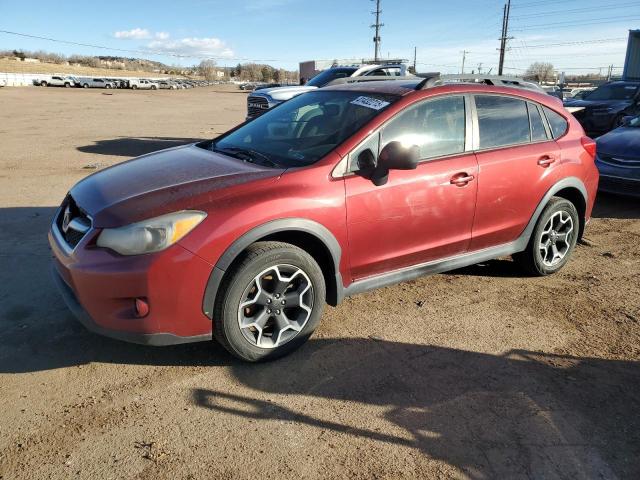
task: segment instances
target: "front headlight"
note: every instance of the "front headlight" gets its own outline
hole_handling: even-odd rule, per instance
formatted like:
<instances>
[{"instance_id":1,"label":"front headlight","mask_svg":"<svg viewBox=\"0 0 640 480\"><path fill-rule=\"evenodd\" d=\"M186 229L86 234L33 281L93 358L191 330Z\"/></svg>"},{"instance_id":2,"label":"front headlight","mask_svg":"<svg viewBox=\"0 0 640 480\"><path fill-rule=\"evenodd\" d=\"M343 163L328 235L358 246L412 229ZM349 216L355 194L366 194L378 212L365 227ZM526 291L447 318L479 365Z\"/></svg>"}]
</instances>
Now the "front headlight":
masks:
<instances>
[{"instance_id":1,"label":"front headlight","mask_svg":"<svg viewBox=\"0 0 640 480\"><path fill-rule=\"evenodd\" d=\"M111 249L122 255L136 255L161 251L178 241L193 229L206 217L206 213L198 211L182 211L165 215L117 228L105 228L99 235L97 242L98 246Z\"/></svg>"}]
</instances>

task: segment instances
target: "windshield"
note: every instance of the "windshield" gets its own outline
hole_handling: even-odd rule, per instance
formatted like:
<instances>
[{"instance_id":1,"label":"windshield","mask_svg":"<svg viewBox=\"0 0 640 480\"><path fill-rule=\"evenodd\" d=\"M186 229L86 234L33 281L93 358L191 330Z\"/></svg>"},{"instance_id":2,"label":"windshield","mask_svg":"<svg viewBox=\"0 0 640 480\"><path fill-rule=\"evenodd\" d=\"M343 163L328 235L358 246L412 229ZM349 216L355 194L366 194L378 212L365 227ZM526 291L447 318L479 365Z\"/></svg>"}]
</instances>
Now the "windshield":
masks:
<instances>
[{"instance_id":1,"label":"windshield","mask_svg":"<svg viewBox=\"0 0 640 480\"><path fill-rule=\"evenodd\" d=\"M283 103L221 138L212 142L210 149L247 161L269 166L289 167L306 166L316 162L356 132L400 97L396 95L343 91L324 90L308 92Z\"/></svg>"},{"instance_id":2,"label":"windshield","mask_svg":"<svg viewBox=\"0 0 640 480\"><path fill-rule=\"evenodd\" d=\"M305 85L310 86L314 86L319 88L324 86L336 79L349 77L358 69L354 68L331 68L320 73L307 82Z\"/></svg>"},{"instance_id":3,"label":"windshield","mask_svg":"<svg viewBox=\"0 0 640 480\"><path fill-rule=\"evenodd\" d=\"M632 100L638 89L638 85L630 84L626 84L610 84L601 86L583 98L586 100Z\"/></svg>"}]
</instances>

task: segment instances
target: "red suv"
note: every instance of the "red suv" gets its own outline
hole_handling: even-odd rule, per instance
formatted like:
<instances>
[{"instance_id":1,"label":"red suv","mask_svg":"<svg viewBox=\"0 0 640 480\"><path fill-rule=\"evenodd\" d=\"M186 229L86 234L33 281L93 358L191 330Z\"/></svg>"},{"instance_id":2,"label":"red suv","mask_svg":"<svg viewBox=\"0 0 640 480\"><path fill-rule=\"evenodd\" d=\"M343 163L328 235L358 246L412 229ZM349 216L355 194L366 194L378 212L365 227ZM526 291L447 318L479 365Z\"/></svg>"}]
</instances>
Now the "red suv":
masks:
<instances>
[{"instance_id":1,"label":"red suv","mask_svg":"<svg viewBox=\"0 0 640 480\"><path fill-rule=\"evenodd\" d=\"M48 237L54 254L54 275L69 307L89 329L118 339L159 346L215 338L233 354L250 362L283 355L304 343L318 325L325 302L336 306L345 296L508 255L536 276L557 272L566 263L591 214L599 177L594 162L595 144L554 97L514 88L467 84L428 87L425 79L333 86L298 96L211 141L156 152L115 166L85 178L72 188L55 217Z\"/></svg>"}]
</instances>

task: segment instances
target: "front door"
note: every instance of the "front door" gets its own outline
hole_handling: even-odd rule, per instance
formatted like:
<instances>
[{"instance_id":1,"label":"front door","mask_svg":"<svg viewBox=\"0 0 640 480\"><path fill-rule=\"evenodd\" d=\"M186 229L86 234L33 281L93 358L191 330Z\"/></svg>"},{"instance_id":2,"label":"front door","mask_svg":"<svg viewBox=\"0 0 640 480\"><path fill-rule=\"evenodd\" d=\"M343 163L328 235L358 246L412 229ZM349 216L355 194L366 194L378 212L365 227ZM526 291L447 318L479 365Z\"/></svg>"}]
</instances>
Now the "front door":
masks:
<instances>
[{"instance_id":1,"label":"front door","mask_svg":"<svg viewBox=\"0 0 640 480\"><path fill-rule=\"evenodd\" d=\"M419 103L398 114L379 131L374 133L350 154L349 169L356 174L345 176L348 232L352 275L355 280L463 253L469 246L476 201L478 168L475 156L470 150L470 143L467 139L467 121L464 95L439 97ZM369 148L376 155L389 141L399 141L406 145L418 145L422 160L416 170L403 171L394 170L389 173L388 183L377 187L368 179L358 175L357 159L360 152Z\"/></svg>"}]
</instances>

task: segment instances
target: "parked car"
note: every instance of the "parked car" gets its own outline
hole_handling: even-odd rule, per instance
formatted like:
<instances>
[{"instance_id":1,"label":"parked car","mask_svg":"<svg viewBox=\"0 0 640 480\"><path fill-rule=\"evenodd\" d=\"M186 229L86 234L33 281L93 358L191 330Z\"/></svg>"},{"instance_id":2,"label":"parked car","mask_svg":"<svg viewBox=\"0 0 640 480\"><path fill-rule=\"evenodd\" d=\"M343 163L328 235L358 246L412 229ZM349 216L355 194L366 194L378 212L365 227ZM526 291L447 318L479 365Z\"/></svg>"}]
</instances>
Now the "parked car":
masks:
<instances>
[{"instance_id":1,"label":"parked car","mask_svg":"<svg viewBox=\"0 0 640 480\"><path fill-rule=\"evenodd\" d=\"M64 87L69 88L75 86L76 81L74 77L68 76L58 76L54 75L47 79L42 79L34 80L34 84L45 87L49 86L54 87Z\"/></svg>"},{"instance_id":2,"label":"parked car","mask_svg":"<svg viewBox=\"0 0 640 480\"><path fill-rule=\"evenodd\" d=\"M80 87L85 88L105 88L107 89L116 88L116 84L103 78L80 78L78 83Z\"/></svg>"},{"instance_id":3,"label":"parked car","mask_svg":"<svg viewBox=\"0 0 640 480\"><path fill-rule=\"evenodd\" d=\"M604 84L585 96L583 100L568 100L564 102L565 107L575 116L582 125L588 135L595 137L606 133L620 125L624 117L640 114L640 82L634 81L615 81Z\"/></svg>"},{"instance_id":4,"label":"parked car","mask_svg":"<svg viewBox=\"0 0 640 480\"><path fill-rule=\"evenodd\" d=\"M310 91L329 85L342 78L372 76L380 76L384 77L399 76L406 76L408 72L405 64L385 64L383 65L371 65L357 66L335 67L325 70L314 77L304 85L269 88L262 89L249 95L247 99L247 119L251 119L258 116L282 102L303 93Z\"/></svg>"},{"instance_id":5,"label":"parked car","mask_svg":"<svg viewBox=\"0 0 640 480\"><path fill-rule=\"evenodd\" d=\"M160 89L177 89L177 87L175 83L170 81L163 80L157 82Z\"/></svg>"},{"instance_id":6,"label":"parked car","mask_svg":"<svg viewBox=\"0 0 640 480\"><path fill-rule=\"evenodd\" d=\"M160 87L156 82L146 79L133 79L129 81L130 88L135 90L142 89L156 90Z\"/></svg>"},{"instance_id":7,"label":"parked car","mask_svg":"<svg viewBox=\"0 0 640 480\"><path fill-rule=\"evenodd\" d=\"M564 100L579 100L583 99L596 88L594 87L581 87L575 88L564 92Z\"/></svg>"},{"instance_id":8,"label":"parked car","mask_svg":"<svg viewBox=\"0 0 640 480\"><path fill-rule=\"evenodd\" d=\"M622 125L597 139L597 149L596 164L600 173L600 180L599 189L606 192L640 197L640 116L626 117Z\"/></svg>"},{"instance_id":9,"label":"parked car","mask_svg":"<svg viewBox=\"0 0 640 480\"><path fill-rule=\"evenodd\" d=\"M598 183L594 142L585 136L580 124L551 97L524 89L465 84L428 87L428 78L409 81L346 84L323 88L301 95L215 139L149 154L87 176L72 188L55 215L48 237L54 257L54 276L69 307L90 330L119 339L159 346L215 338L234 355L250 362L284 355L303 344L318 326L325 302L336 305L346 296L507 255L534 275L549 275L564 267L591 214Z\"/></svg>"}]
</instances>

